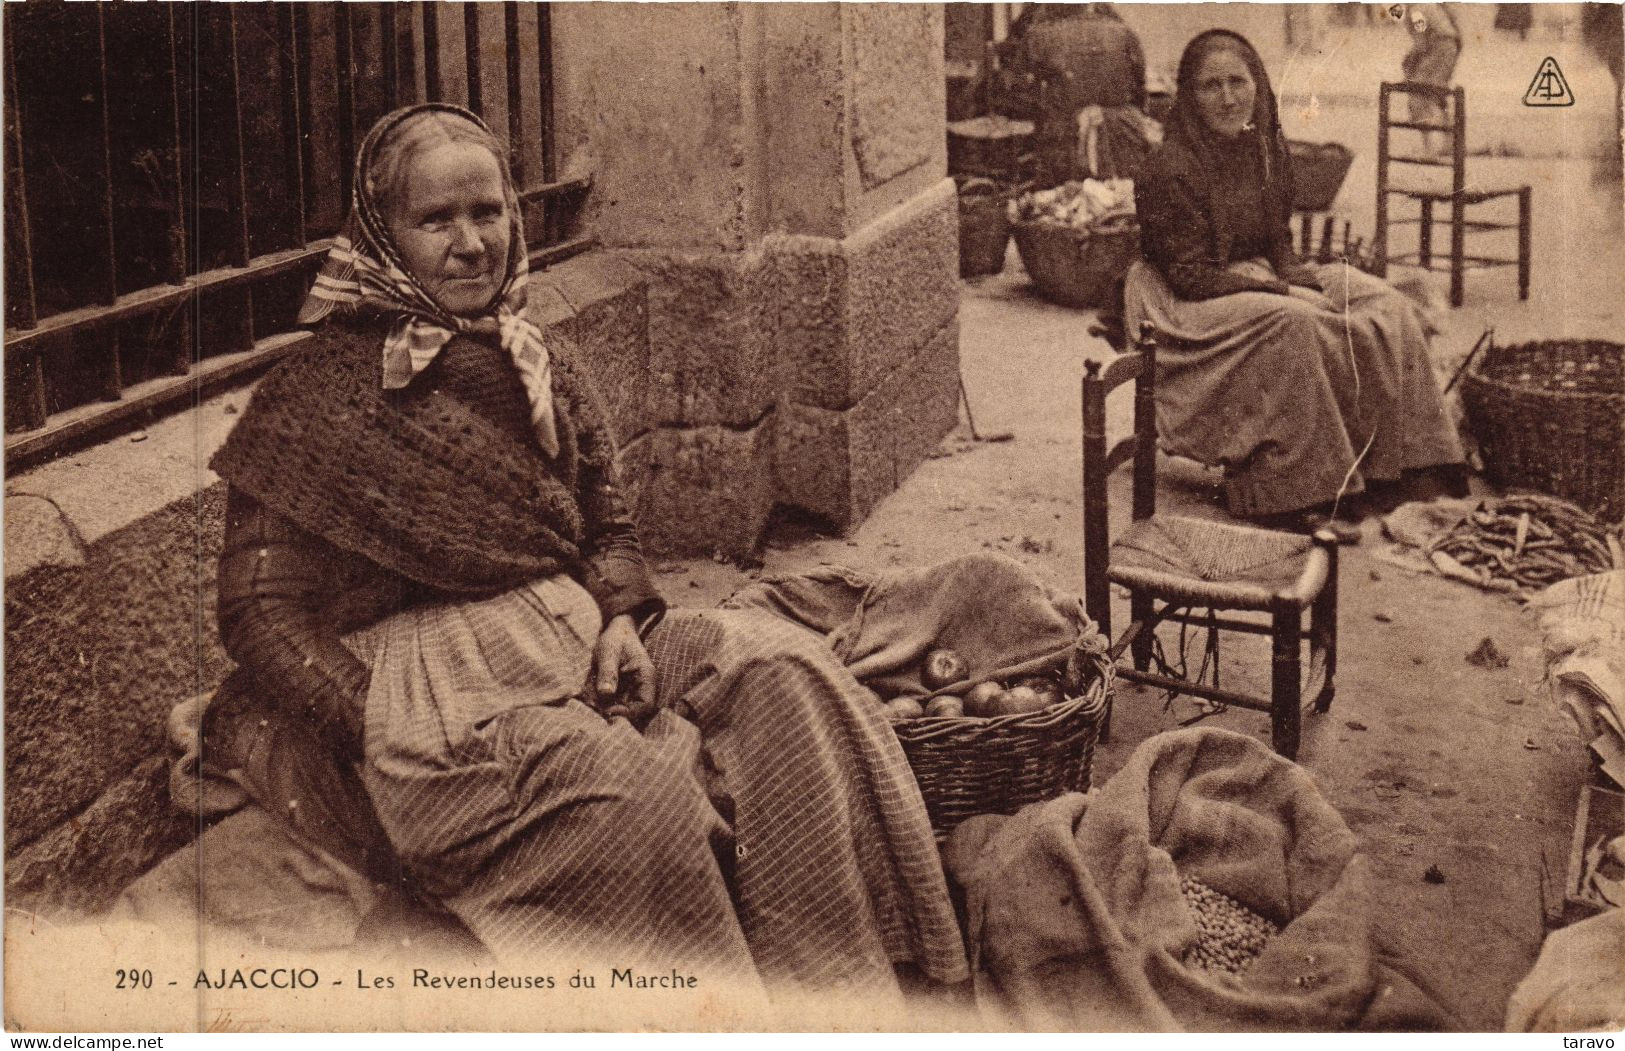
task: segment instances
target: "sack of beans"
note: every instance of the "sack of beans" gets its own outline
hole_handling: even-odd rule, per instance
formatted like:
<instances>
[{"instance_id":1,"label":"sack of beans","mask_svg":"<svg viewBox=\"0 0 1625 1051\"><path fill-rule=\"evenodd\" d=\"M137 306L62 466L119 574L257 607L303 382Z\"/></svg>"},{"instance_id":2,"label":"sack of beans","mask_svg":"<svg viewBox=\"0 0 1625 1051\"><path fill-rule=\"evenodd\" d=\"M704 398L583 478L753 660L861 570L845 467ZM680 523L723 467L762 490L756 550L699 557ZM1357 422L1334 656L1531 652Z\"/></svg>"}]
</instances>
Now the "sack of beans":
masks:
<instances>
[{"instance_id":1,"label":"sack of beans","mask_svg":"<svg viewBox=\"0 0 1625 1051\"><path fill-rule=\"evenodd\" d=\"M1352 832L1305 771L1248 736L1208 727L1160 734L1145 741L1098 791L1031 805L1012 816L973 816L951 834L944 851L950 877L963 890L979 1005L989 1027L1055 1031L1315 1031L1450 1028L1455 1020L1373 947L1374 887Z\"/></svg>"}]
</instances>

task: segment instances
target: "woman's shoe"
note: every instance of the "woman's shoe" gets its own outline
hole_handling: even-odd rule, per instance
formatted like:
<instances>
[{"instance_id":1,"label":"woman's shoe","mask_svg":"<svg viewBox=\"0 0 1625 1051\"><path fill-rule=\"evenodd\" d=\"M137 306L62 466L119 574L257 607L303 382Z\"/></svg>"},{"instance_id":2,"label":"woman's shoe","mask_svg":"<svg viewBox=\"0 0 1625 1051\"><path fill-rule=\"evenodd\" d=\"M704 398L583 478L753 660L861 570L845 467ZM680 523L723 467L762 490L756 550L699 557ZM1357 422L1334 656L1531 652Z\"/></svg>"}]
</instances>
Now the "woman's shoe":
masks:
<instances>
[{"instance_id":1,"label":"woman's shoe","mask_svg":"<svg viewBox=\"0 0 1625 1051\"><path fill-rule=\"evenodd\" d=\"M1249 521L1262 528L1313 536L1317 531L1326 530L1333 535L1339 545L1347 546L1359 543L1362 534L1359 522L1348 517L1349 511L1333 515L1327 508L1313 508L1296 511L1279 513L1254 517Z\"/></svg>"},{"instance_id":2,"label":"woman's shoe","mask_svg":"<svg viewBox=\"0 0 1625 1051\"><path fill-rule=\"evenodd\" d=\"M1442 498L1466 498L1470 493L1467 468L1462 464L1445 464L1426 468L1405 471L1402 482L1406 500L1413 502L1424 502Z\"/></svg>"},{"instance_id":3,"label":"woman's shoe","mask_svg":"<svg viewBox=\"0 0 1625 1051\"><path fill-rule=\"evenodd\" d=\"M1339 546L1348 546L1358 544L1362 536L1362 530L1359 523L1320 513L1302 513L1301 518L1301 527L1294 531L1312 535L1323 530L1332 534Z\"/></svg>"}]
</instances>

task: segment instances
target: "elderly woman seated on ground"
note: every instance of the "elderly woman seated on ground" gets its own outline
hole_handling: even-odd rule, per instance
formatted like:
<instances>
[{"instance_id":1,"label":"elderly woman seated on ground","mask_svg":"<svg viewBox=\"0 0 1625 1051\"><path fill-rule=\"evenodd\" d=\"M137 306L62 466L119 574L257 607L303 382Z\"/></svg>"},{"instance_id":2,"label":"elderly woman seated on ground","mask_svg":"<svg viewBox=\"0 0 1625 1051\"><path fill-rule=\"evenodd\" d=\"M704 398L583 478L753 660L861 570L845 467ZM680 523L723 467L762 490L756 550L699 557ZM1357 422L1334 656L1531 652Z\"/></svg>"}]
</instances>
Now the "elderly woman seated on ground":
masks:
<instances>
[{"instance_id":1,"label":"elderly woman seated on ground","mask_svg":"<svg viewBox=\"0 0 1625 1051\"><path fill-rule=\"evenodd\" d=\"M1135 184L1144 259L1129 271L1124 314L1130 333L1149 320L1160 333L1157 418L1159 436L1169 451L1224 470L1229 511L1277 528L1307 530L1330 525L1346 543L1359 536L1350 524L1371 504L1464 489L1463 452L1447 417L1431 366L1428 338L1417 306L1383 282L1341 263L1307 267L1293 257L1290 234L1292 171L1269 78L1255 49L1238 34L1216 29L1195 37L1180 59L1175 106L1164 141Z\"/></svg>"},{"instance_id":2,"label":"elderly woman seated on ground","mask_svg":"<svg viewBox=\"0 0 1625 1051\"><path fill-rule=\"evenodd\" d=\"M502 149L476 115L456 107L429 103L388 114L367 135L356 162L352 214L302 310L315 336L265 380L212 466L230 483L218 612L224 643L238 665L202 721L210 764L245 771L258 800L336 857L445 906L500 960L611 958L620 966L683 967L712 983L897 992L896 963L942 983L967 977L962 945L926 810L882 708L816 634L757 610L669 610L652 585L616 476L613 444L599 401L569 346L525 320L526 249L517 200Z\"/></svg>"}]
</instances>

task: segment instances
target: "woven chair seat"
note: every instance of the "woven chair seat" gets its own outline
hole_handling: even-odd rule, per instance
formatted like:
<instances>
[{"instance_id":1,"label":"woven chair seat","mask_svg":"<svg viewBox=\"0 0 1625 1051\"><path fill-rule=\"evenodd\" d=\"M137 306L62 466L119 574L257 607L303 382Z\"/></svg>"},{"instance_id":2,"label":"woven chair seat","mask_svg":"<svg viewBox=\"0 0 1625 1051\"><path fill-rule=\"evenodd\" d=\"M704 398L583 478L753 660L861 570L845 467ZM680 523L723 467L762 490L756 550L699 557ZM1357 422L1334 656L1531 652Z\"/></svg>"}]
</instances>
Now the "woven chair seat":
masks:
<instances>
[{"instance_id":1,"label":"woven chair seat","mask_svg":"<svg viewBox=\"0 0 1625 1051\"><path fill-rule=\"evenodd\" d=\"M1308 536L1181 516L1155 516L1135 522L1111 544L1108 579L1129 587L1150 589L1168 601L1230 609L1269 610L1279 594L1290 589L1301 578L1314 543Z\"/></svg>"}]
</instances>

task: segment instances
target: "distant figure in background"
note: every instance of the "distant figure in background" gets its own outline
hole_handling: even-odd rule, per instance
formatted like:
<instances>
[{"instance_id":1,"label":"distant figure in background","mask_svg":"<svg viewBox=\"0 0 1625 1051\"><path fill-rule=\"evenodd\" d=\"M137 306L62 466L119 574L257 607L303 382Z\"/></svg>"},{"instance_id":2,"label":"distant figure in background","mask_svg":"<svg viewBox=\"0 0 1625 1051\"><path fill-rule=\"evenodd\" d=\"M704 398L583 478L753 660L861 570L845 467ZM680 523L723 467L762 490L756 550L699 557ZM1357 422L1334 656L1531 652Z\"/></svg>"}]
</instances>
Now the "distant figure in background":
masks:
<instances>
[{"instance_id":1,"label":"distant figure in background","mask_svg":"<svg viewBox=\"0 0 1625 1051\"><path fill-rule=\"evenodd\" d=\"M1533 3L1502 3L1497 5L1494 28L1510 32L1516 32L1521 39L1526 39L1533 24Z\"/></svg>"},{"instance_id":2,"label":"distant figure in background","mask_svg":"<svg viewBox=\"0 0 1625 1051\"><path fill-rule=\"evenodd\" d=\"M1448 88L1461 50L1461 33L1453 15L1445 3L1405 4L1403 15L1405 27L1412 37L1412 47L1402 60L1404 80ZM1418 95L1409 95L1410 116L1414 122L1440 123L1445 115L1442 104ZM1423 131L1424 148L1435 154L1448 153L1451 147L1448 137L1439 132Z\"/></svg>"},{"instance_id":3,"label":"distant figure in background","mask_svg":"<svg viewBox=\"0 0 1625 1051\"><path fill-rule=\"evenodd\" d=\"M1073 179L1130 176L1161 135L1145 115L1145 59L1140 40L1107 3L1043 3L1029 5L1015 23L1002 52L1011 71L1033 83L1031 102L1039 160L1038 181L1048 187Z\"/></svg>"}]
</instances>

